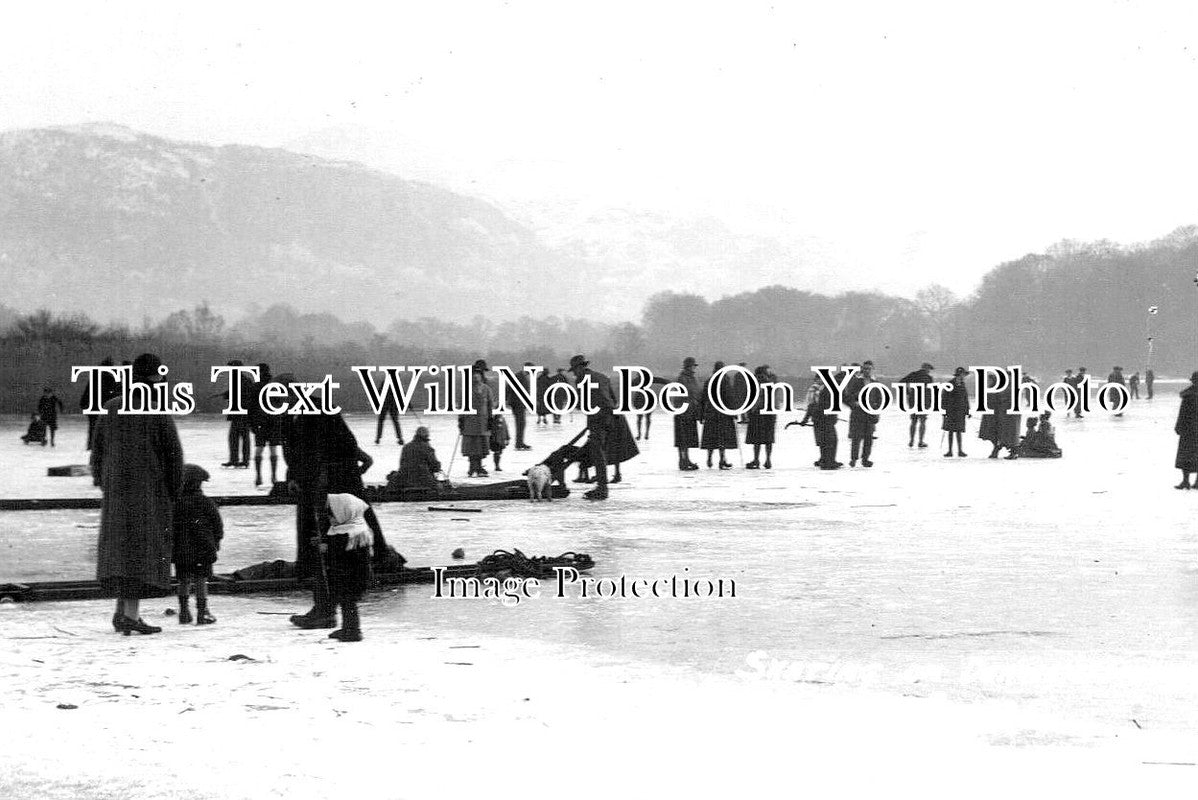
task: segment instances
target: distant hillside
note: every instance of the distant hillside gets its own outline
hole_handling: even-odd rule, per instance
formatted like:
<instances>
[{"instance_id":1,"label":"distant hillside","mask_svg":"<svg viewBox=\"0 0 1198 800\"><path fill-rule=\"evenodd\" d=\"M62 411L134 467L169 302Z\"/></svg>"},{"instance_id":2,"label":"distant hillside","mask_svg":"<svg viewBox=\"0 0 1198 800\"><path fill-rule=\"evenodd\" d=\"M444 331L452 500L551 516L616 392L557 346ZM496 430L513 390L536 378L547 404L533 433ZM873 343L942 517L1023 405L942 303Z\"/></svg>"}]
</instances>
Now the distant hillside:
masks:
<instances>
[{"instance_id":1,"label":"distant hillside","mask_svg":"<svg viewBox=\"0 0 1198 800\"><path fill-rule=\"evenodd\" d=\"M535 235L487 203L354 164L253 147L214 147L170 141L109 124L0 133L0 267L6 277L5 301L13 307L82 311L102 320L120 318L136 322L206 300L226 315L283 301L303 311L330 311L346 319L363 318L379 323L424 315L463 321L477 314L504 320L534 309L572 311L585 307L585 281L554 280L554 276L575 272L570 262L539 243Z\"/></svg>"}]
</instances>

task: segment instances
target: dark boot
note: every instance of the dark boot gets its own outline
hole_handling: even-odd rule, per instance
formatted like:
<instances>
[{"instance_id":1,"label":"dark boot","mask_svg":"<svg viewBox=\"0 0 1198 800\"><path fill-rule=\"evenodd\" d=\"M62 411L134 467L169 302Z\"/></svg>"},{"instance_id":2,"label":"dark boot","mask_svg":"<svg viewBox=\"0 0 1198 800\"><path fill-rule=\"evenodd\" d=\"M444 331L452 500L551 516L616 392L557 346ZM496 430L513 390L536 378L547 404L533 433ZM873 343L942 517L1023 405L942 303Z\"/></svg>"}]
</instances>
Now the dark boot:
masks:
<instances>
[{"instance_id":1,"label":"dark boot","mask_svg":"<svg viewBox=\"0 0 1198 800\"><path fill-rule=\"evenodd\" d=\"M302 615L294 615L289 618L292 624L304 629L331 628L336 627L335 609L328 596L327 589L322 579L318 577L316 586L313 591L314 605L308 612Z\"/></svg>"},{"instance_id":2,"label":"dark boot","mask_svg":"<svg viewBox=\"0 0 1198 800\"><path fill-rule=\"evenodd\" d=\"M189 624L193 621L189 606L189 598L185 595L178 597L179 607L178 622L182 625Z\"/></svg>"},{"instance_id":3,"label":"dark boot","mask_svg":"<svg viewBox=\"0 0 1198 800\"><path fill-rule=\"evenodd\" d=\"M197 612L196 625L204 625L213 624L217 621L209 612L206 601L197 601Z\"/></svg>"},{"instance_id":4,"label":"dark boot","mask_svg":"<svg viewBox=\"0 0 1198 800\"><path fill-rule=\"evenodd\" d=\"M357 642L362 640L359 612L356 601L349 601L341 603L342 617L342 627L329 634L329 638L335 639L344 642Z\"/></svg>"}]
</instances>

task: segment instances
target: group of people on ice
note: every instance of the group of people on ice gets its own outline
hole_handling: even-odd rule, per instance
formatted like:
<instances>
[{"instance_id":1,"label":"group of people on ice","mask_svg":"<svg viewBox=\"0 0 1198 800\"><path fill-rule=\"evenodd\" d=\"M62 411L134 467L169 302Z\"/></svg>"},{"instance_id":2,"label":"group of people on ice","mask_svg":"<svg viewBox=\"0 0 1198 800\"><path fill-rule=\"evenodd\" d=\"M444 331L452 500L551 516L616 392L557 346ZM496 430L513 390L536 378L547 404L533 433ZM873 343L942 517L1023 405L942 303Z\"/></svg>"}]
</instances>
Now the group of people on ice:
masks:
<instances>
[{"instance_id":1,"label":"group of people on ice","mask_svg":"<svg viewBox=\"0 0 1198 800\"><path fill-rule=\"evenodd\" d=\"M103 492L97 564L97 580L118 601L111 623L119 634L152 634L162 630L139 617L139 600L170 593L172 562L178 578L180 623L213 624L205 588L224 533L218 509L201 491L208 474L201 466L185 463L173 416L116 414L120 400L108 385L107 414L89 416L92 478ZM362 639L356 601L369 583L371 568L397 569L404 558L388 545L376 515L366 499L362 475L373 464L340 414L269 415L250 413L246 424L255 437L255 466L261 483L262 451L270 447L272 480L278 476L276 446L282 446L288 491L296 503L296 576L313 580L313 608L290 619L304 629L337 628L329 636L345 643ZM583 496L591 501L608 498L608 462L617 467L612 481L620 480L619 465L640 452L625 416L613 413L617 403L610 379L579 354L569 361L575 383L590 387L584 444L560 448L545 460L557 470L572 462L597 486ZM695 358L685 358L677 381L687 393L684 411L673 418L679 471L700 469L689 457L693 447L707 450L707 467L733 468L725 453L738 447L737 418L723 410L740 406L744 387L731 380L710 388L711 377L700 385ZM1022 436L1006 390L989 393L990 414L984 415L978 436L992 445L991 458L1055 458L1061 455L1048 412L1028 419ZM479 359L470 371L475 412L459 418L460 446L475 475L487 475L482 461L490 454L499 469L495 440L506 442L506 424L496 410L487 362ZM861 397L874 378L872 362L866 361L847 383L843 395L849 411L850 466L872 467L878 417L865 408ZM820 469L838 469L838 420L828 386L817 379L809 391L805 416L795 424L813 427ZM1182 397L1175 432L1179 439L1175 465L1183 474L1179 490L1198 486L1198 375L1195 371ZM438 484L442 468L423 425L402 449L397 481L414 486ZM962 438L970 408L965 368L956 368L944 399L942 429L949 439L946 457L964 457ZM760 400L745 413L746 442L754 447L746 469L771 469L776 420ZM159 381L160 359L147 352L131 364L132 381L151 385ZM37 419L53 434L62 404L48 387L39 401ZM230 426L230 466L245 466L249 451L240 427ZM908 448L926 448L926 414L912 413L908 429ZM931 364L924 363L901 381L909 392L933 381ZM260 382L291 386L295 376L272 376L263 363ZM769 366L761 365L753 373L762 383L775 380ZM198 600L194 618L188 604L192 588ZM517 433L517 448L530 450ZM716 361L713 376L725 365ZM836 374L838 386L847 373ZM723 403L710 402L713 392Z\"/></svg>"}]
</instances>

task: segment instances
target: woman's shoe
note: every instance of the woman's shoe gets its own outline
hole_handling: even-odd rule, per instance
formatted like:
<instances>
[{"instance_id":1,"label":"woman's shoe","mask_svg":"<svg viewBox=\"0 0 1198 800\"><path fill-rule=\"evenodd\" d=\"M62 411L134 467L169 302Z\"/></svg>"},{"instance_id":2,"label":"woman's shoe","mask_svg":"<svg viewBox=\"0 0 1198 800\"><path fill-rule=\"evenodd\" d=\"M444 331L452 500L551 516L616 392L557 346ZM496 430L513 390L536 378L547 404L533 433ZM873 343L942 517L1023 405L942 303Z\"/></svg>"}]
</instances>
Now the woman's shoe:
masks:
<instances>
[{"instance_id":1,"label":"woman's shoe","mask_svg":"<svg viewBox=\"0 0 1198 800\"><path fill-rule=\"evenodd\" d=\"M953 452L949 451L944 454L943 453L944 457L953 457Z\"/></svg>"},{"instance_id":2,"label":"woman's shoe","mask_svg":"<svg viewBox=\"0 0 1198 800\"><path fill-rule=\"evenodd\" d=\"M733 468L733 464L723 461L721 461L718 466L720 470L729 470Z\"/></svg>"},{"instance_id":3,"label":"woman's shoe","mask_svg":"<svg viewBox=\"0 0 1198 800\"><path fill-rule=\"evenodd\" d=\"M959 457L965 457L968 455L962 451L959 451L957 455Z\"/></svg>"},{"instance_id":4,"label":"woman's shoe","mask_svg":"<svg viewBox=\"0 0 1198 800\"><path fill-rule=\"evenodd\" d=\"M196 625L203 625L214 624L217 620L209 612L206 608L202 609L197 609Z\"/></svg>"},{"instance_id":5,"label":"woman's shoe","mask_svg":"<svg viewBox=\"0 0 1198 800\"><path fill-rule=\"evenodd\" d=\"M127 636L134 632L141 634L153 634L161 632L162 628L149 625L141 619L133 620L122 615L120 623L122 633Z\"/></svg>"},{"instance_id":6,"label":"woman's shoe","mask_svg":"<svg viewBox=\"0 0 1198 800\"><path fill-rule=\"evenodd\" d=\"M121 612L114 612L112 619L112 624L115 632L119 633L123 631L123 627L122 620L125 618Z\"/></svg>"},{"instance_id":7,"label":"woman's shoe","mask_svg":"<svg viewBox=\"0 0 1198 800\"><path fill-rule=\"evenodd\" d=\"M489 475L488 471L481 467L476 470L476 475L479 477L486 477Z\"/></svg>"},{"instance_id":8,"label":"woman's shoe","mask_svg":"<svg viewBox=\"0 0 1198 800\"><path fill-rule=\"evenodd\" d=\"M745 464L743 468L750 470L755 470L760 469L760 465L758 461L754 460Z\"/></svg>"},{"instance_id":9,"label":"woman's shoe","mask_svg":"<svg viewBox=\"0 0 1198 800\"><path fill-rule=\"evenodd\" d=\"M763 466L764 469L768 470L772 469L772 465L771 460L767 459L762 466Z\"/></svg>"},{"instance_id":10,"label":"woman's shoe","mask_svg":"<svg viewBox=\"0 0 1198 800\"><path fill-rule=\"evenodd\" d=\"M622 475L616 475L608 482L611 484L617 484L622 482Z\"/></svg>"},{"instance_id":11,"label":"woman's shoe","mask_svg":"<svg viewBox=\"0 0 1198 800\"><path fill-rule=\"evenodd\" d=\"M700 469L699 465L693 462L688 462L686 466L686 471L695 471Z\"/></svg>"},{"instance_id":12,"label":"woman's shoe","mask_svg":"<svg viewBox=\"0 0 1198 800\"><path fill-rule=\"evenodd\" d=\"M1181 482L1173 488L1180 490L1187 490L1191 489L1191 485L1186 482Z\"/></svg>"},{"instance_id":13,"label":"woman's shoe","mask_svg":"<svg viewBox=\"0 0 1198 800\"><path fill-rule=\"evenodd\" d=\"M360 631L355 631L343 629L339 629L329 633L328 638L344 642L357 642L362 641L362 636Z\"/></svg>"}]
</instances>

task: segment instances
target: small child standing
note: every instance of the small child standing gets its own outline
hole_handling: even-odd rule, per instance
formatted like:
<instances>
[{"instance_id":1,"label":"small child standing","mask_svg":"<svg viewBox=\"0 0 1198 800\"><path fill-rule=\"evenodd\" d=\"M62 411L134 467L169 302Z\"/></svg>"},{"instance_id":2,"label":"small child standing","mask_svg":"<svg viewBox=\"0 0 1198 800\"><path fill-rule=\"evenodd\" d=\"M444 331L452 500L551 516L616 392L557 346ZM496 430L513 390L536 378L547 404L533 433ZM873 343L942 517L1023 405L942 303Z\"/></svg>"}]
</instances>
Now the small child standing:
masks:
<instances>
[{"instance_id":1,"label":"small child standing","mask_svg":"<svg viewBox=\"0 0 1198 800\"><path fill-rule=\"evenodd\" d=\"M210 478L205 469L193 464L186 464L183 469L182 492L175 504L173 518L174 540L172 559L175 565L178 584L179 624L188 624L193 621L189 607L189 585L194 583L197 602L196 625L216 623L208 609L207 579L212 573L212 565L216 560L223 534L223 524L217 505L202 492L202 483Z\"/></svg>"},{"instance_id":2,"label":"small child standing","mask_svg":"<svg viewBox=\"0 0 1198 800\"><path fill-rule=\"evenodd\" d=\"M509 431L504 416L500 414L492 415L489 444L493 457L494 468L495 472L501 472L500 462L502 453L510 441Z\"/></svg>"},{"instance_id":3,"label":"small child standing","mask_svg":"<svg viewBox=\"0 0 1198 800\"><path fill-rule=\"evenodd\" d=\"M342 627L329 634L329 638L345 642L357 642L362 640L357 602L371 581L371 554L373 534L364 517L370 509L369 504L354 495L340 493L327 495L328 522L329 526L325 534L324 556L327 566L326 571L330 600L341 607Z\"/></svg>"}]
</instances>

